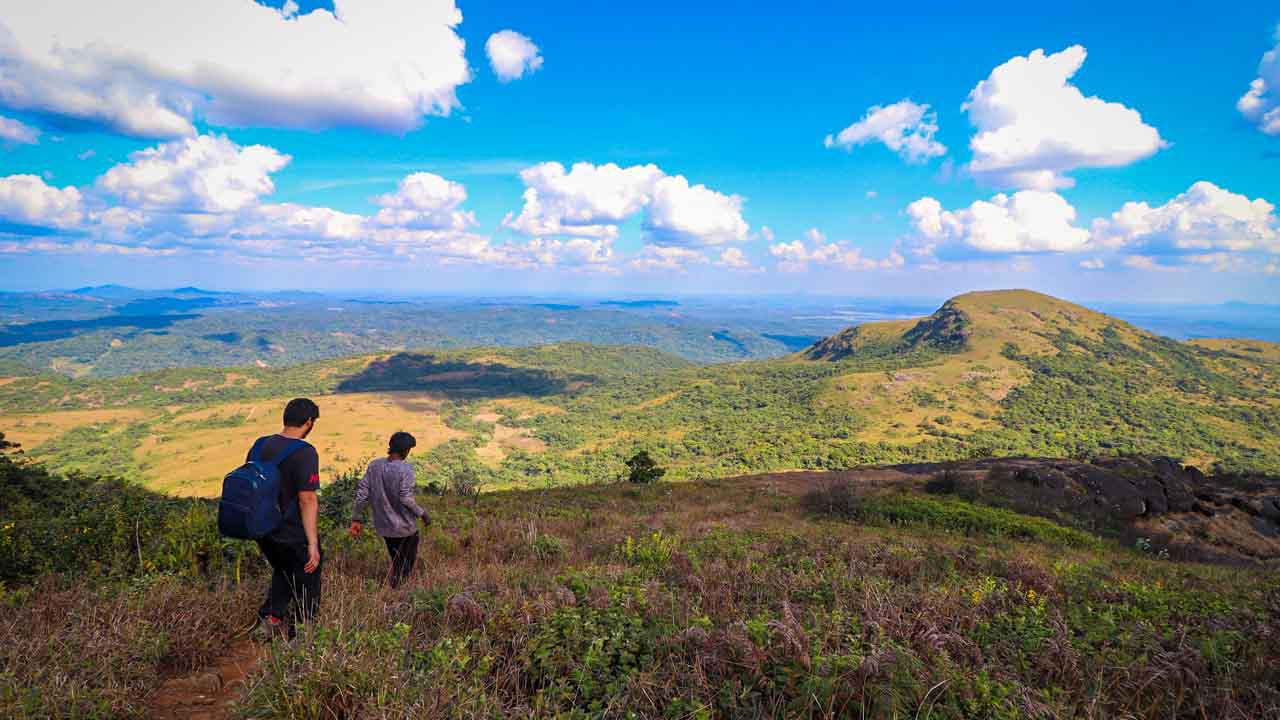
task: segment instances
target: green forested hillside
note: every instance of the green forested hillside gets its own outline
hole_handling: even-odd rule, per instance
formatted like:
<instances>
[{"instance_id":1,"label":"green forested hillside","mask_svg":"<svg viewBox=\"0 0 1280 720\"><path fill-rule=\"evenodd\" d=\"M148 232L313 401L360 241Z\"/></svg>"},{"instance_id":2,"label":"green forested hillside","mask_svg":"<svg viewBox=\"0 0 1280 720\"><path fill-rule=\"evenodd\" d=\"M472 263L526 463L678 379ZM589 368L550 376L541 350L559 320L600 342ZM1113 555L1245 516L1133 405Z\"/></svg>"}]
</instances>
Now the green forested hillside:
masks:
<instances>
[{"instance_id":1,"label":"green forested hillside","mask_svg":"<svg viewBox=\"0 0 1280 720\"><path fill-rule=\"evenodd\" d=\"M630 454L647 448L675 480L801 468L841 468L861 464L1021 454L1067 457L1129 453L1171 455L1199 465L1275 471L1280 468L1280 385L1274 346L1263 343L1184 343L1158 337L1098 313L1035 293L1013 291L960 296L925 320L859 326L788 358L699 367L652 350L582 344L367 356L280 369L174 370L103 380L74 380L59 376L17 377L0 384L0 421L33 451L53 463L70 463L87 448L111 446L122 472L148 476L147 449L160 441L238 438L236 427L275 413L269 403L302 394L341 398L390 398L402 410L441 424L435 441L416 457L422 479L444 481L460 468L470 468L491 486L584 483L618 475ZM362 451L343 446L344 417L326 414L321 432L334 438L329 457L356 461ZM362 421L377 429L377 408L361 405Z\"/></svg>"}]
</instances>

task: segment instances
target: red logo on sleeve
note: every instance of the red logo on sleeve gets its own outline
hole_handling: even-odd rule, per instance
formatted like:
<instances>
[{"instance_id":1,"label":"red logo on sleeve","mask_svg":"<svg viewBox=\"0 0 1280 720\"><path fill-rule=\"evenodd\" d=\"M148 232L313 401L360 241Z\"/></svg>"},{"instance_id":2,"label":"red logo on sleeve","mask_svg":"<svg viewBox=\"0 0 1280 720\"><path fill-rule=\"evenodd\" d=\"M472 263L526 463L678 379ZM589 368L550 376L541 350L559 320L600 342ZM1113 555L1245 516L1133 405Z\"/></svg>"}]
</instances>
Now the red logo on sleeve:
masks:
<instances>
[{"instance_id":1,"label":"red logo on sleeve","mask_svg":"<svg viewBox=\"0 0 1280 720\"><path fill-rule=\"evenodd\" d=\"M309 485L313 486L318 487L319 483L319 474L312 474L309 479Z\"/></svg>"}]
</instances>

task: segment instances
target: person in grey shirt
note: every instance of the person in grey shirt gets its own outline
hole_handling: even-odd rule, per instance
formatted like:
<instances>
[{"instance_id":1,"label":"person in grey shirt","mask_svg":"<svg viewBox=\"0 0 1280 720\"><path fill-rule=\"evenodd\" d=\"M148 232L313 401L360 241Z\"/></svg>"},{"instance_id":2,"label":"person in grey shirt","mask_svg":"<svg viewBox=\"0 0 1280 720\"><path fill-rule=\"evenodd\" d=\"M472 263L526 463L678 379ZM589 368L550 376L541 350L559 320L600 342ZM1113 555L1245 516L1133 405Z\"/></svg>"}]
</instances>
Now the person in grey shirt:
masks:
<instances>
[{"instance_id":1,"label":"person in grey shirt","mask_svg":"<svg viewBox=\"0 0 1280 720\"><path fill-rule=\"evenodd\" d=\"M405 461L416 442L415 438L407 432L397 432L390 437L387 457L374 460L367 469L357 488L350 531L351 537L357 537L362 530L361 518L367 506L372 508L375 532L385 540L391 560L389 582L392 587L398 586L413 570L416 560L419 538L417 522L420 518L425 526L430 523L429 515L415 502L416 482L413 468Z\"/></svg>"}]
</instances>

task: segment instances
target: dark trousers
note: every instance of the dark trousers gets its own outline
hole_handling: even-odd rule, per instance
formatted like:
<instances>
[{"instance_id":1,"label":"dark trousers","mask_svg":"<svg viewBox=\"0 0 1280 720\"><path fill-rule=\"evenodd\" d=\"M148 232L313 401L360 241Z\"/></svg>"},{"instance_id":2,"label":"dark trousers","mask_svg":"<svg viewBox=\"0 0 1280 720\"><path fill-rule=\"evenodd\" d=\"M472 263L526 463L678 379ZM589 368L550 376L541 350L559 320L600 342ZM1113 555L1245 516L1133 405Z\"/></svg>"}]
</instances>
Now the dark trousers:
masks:
<instances>
[{"instance_id":1,"label":"dark trousers","mask_svg":"<svg viewBox=\"0 0 1280 720\"><path fill-rule=\"evenodd\" d=\"M389 581L391 587L396 587L407 577L412 573L415 564L419 542L419 534L416 532L408 537L384 537L391 560L391 566Z\"/></svg>"},{"instance_id":2,"label":"dark trousers","mask_svg":"<svg viewBox=\"0 0 1280 720\"><path fill-rule=\"evenodd\" d=\"M303 570L307 561L307 547L277 541L270 538L258 539L259 548L274 571L266 598L259 612L262 617L269 615L287 621L291 636L296 624L315 617L321 597L321 576L323 568L323 553L321 553L321 565L309 574Z\"/></svg>"}]
</instances>

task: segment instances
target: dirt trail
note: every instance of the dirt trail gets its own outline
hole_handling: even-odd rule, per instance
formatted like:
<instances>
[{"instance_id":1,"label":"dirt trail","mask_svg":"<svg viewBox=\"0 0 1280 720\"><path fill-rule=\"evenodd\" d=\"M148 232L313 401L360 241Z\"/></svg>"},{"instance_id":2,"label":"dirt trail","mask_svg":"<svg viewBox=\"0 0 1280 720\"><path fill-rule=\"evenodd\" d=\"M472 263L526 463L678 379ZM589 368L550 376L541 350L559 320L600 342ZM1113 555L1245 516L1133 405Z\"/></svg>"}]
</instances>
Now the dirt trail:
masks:
<instances>
[{"instance_id":1,"label":"dirt trail","mask_svg":"<svg viewBox=\"0 0 1280 720\"><path fill-rule=\"evenodd\" d=\"M220 720L226 717L229 705L241 696L248 673L257 665L261 655L260 647L249 638L242 638L231 646L226 653L212 664L189 675L168 679L159 689L152 699L149 717L160 720Z\"/></svg>"}]
</instances>

